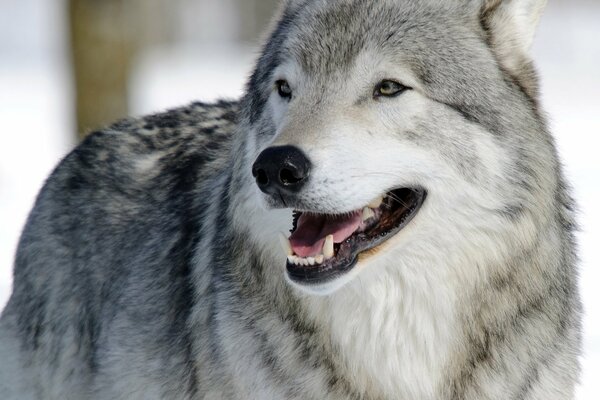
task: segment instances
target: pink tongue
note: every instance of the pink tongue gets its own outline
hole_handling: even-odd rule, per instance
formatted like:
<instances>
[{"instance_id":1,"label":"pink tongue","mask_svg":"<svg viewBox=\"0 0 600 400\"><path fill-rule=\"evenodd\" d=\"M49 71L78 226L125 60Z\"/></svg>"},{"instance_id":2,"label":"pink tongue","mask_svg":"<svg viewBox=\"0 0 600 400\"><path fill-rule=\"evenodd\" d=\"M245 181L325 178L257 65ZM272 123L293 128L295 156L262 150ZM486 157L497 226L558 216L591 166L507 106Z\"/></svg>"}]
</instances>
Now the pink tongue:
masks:
<instances>
[{"instance_id":1,"label":"pink tongue","mask_svg":"<svg viewBox=\"0 0 600 400\"><path fill-rule=\"evenodd\" d=\"M322 253L322 248L327 235L333 235L334 243L341 243L353 234L358 228L362 221L362 214L359 210L347 216L333 218L320 215L312 215L305 213L300 216L297 223L297 228L289 238L293 250L295 254L301 257L309 257L318 255Z\"/></svg>"}]
</instances>

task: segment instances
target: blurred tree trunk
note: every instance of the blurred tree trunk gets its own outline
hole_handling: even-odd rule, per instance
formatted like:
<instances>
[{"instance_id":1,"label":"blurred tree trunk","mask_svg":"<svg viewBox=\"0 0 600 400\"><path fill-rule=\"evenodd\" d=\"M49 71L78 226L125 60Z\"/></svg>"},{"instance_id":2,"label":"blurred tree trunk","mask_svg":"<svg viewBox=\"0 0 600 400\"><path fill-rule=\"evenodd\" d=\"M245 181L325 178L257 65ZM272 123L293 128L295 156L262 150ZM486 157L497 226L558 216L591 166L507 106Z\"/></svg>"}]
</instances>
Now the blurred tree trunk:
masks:
<instances>
[{"instance_id":1,"label":"blurred tree trunk","mask_svg":"<svg viewBox=\"0 0 600 400\"><path fill-rule=\"evenodd\" d=\"M269 22L278 8L282 0L236 0L240 11L241 33L241 40L255 42L258 37L264 32Z\"/></svg>"},{"instance_id":2,"label":"blurred tree trunk","mask_svg":"<svg viewBox=\"0 0 600 400\"><path fill-rule=\"evenodd\" d=\"M136 46L133 37L135 30L134 24L130 17L131 14L125 6L126 0L69 0L70 35L71 39L73 72L75 77L76 109L78 136L82 138L89 130L100 127L128 114L127 93L127 84L132 56Z\"/></svg>"}]
</instances>

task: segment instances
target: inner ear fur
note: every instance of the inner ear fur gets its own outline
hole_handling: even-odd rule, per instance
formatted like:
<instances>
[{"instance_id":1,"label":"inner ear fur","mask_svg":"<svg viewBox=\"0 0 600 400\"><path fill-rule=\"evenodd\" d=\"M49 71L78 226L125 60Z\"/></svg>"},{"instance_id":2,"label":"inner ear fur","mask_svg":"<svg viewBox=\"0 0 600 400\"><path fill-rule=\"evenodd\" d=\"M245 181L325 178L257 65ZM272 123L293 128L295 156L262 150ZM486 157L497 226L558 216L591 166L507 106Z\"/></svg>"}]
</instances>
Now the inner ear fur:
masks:
<instances>
[{"instance_id":1,"label":"inner ear fur","mask_svg":"<svg viewBox=\"0 0 600 400\"><path fill-rule=\"evenodd\" d=\"M494 53L501 67L512 76L525 92L533 99L537 99L538 93L538 82L537 75L530 57L530 50L538 23L546 4L547 0L483 0L480 12L480 23L484 30L488 44Z\"/></svg>"}]
</instances>

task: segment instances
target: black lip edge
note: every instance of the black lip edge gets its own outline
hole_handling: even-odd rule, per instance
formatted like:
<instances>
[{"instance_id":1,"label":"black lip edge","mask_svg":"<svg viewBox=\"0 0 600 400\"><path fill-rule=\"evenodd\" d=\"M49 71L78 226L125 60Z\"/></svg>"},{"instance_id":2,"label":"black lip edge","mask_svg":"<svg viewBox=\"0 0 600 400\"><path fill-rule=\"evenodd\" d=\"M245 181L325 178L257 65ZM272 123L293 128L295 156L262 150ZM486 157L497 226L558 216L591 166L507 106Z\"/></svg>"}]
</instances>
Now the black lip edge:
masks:
<instances>
[{"instance_id":1,"label":"black lip edge","mask_svg":"<svg viewBox=\"0 0 600 400\"><path fill-rule=\"evenodd\" d=\"M326 283L333 280L339 276L348 272L354 267L358 260L358 253L347 263L340 267L331 265L324 268L314 268L310 269L306 268L294 268L298 266L293 264L287 263L287 270L289 278L296 283L313 285Z\"/></svg>"},{"instance_id":2,"label":"black lip edge","mask_svg":"<svg viewBox=\"0 0 600 400\"><path fill-rule=\"evenodd\" d=\"M332 265L327 265L320 267L307 268L286 262L286 268L289 278L296 283L306 285L311 285L324 284L335 279L339 276L349 272L357 263L359 254L365 251L375 248L394 236L407 226L417 214L424 203L427 196L427 191L422 188L414 188L419 194L418 202L415 208L405 219L400 225L390 230L382 237L374 239L369 245L354 252L352 258L348 258L348 262L344 264Z\"/></svg>"}]
</instances>

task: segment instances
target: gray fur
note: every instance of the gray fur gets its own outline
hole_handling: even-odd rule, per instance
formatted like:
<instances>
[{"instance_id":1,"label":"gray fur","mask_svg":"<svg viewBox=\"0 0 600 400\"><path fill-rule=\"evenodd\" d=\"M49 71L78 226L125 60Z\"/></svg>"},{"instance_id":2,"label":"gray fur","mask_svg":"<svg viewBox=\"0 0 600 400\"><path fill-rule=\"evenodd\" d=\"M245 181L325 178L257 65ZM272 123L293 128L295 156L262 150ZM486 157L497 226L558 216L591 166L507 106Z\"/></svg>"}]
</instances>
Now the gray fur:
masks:
<instances>
[{"instance_id":1,"label":"gray fur","mask_svg":"<svg viewBox=\"0 0 600 400\"><path fill-rule=\"evenodd\" d=\"M537 81L524 47L507 50L505 39L520 43L522 31L512 36L504 23L515 1L288 0L264 49L240 102L199 103L160 114L120 122L92 134L59 164L41 191L22 234L14 267L14 292L0 319L0 399L571 399L579 371L580 313L576 267L574 208L537 96ZM324 164L357 141L368 150L370 141L405 145L431 155L446 172L419 172L410 178L432 186L422 218L411 223L418 239L385 247L373 262L349 283L326 296L311 295L287 283L283 266L270 247L270 222L290 225L289 210L273 209L259 202L249 168L260 151L271 144L295 144ZM303 209L350 211L367 200L357 189L376 185L377 175L347 167L349 179L315 174L311 188L287 204ZM367 54L374 54L410 72L416 88L396 103L372 106L370 81L358 90L351 77ZM371 121L359 139L347 133L329 134L336 119L347 114L361 122L384 118L416 104L427 105L427 113L410 114L409 126L382 132ZM275 118L272 103L274 73L287 62L303 76L281 122ZM424 220L445 197L452 200L451 220L439 213L439 224ZM435 185L457 176L466 193L436 193ZM414 354L414 362L395 364L403 358L388 349ZM446 330L453 333L438 344L418 335L433 332L433 338L443 337ZM354 151L356 163L381 155ZM431 236L420 233L419 224L433 228ZM435 304L450 304L448 318ZM385 298L373 294L380 287L387 290ZM400 386L389 380L396 368ZM432 314L422 313L431 302ZM337 189L326 197L328 185Z\"/></svg>"}]
</instances>

